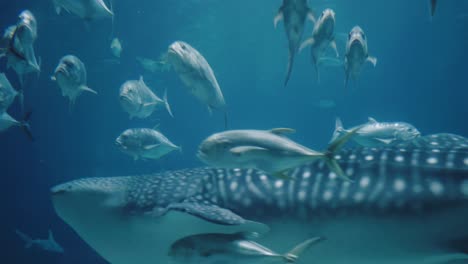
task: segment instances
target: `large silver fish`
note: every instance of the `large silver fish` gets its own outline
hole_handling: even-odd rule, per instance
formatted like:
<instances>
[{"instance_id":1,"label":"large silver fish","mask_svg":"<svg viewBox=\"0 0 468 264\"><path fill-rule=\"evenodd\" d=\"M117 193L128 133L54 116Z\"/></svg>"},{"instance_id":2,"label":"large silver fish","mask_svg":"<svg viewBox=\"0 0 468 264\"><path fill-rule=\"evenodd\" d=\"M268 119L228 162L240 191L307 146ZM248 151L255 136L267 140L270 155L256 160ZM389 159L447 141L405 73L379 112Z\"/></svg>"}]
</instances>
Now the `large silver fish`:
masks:
<instances>
[{"instance_id":1,"label":"large silver fish","mask_svg":"<svg viewBox=\"0 0 468 264\"><path fill-rule=\"evenodd\" d=\"M318 82L320 79L318 68L319 61L324 55L327 49L330 47L333 49L336 54L336 57L340 57L339 56L335 40L335 34L334 30L335 26L335 12L331 9L325 9L315 24L312 34L312 37L303 42L299 50L301 50L307 46L311 46L311 58L316 70Z\"/></svg>"},{"instance_id":2,"label":"large silver fish","mask_svg":"<svg viewBox=\"0 0 468 264\"><path fill-rule=\"evenodd\" d=\"M201 53L185 42L180 41L176 41L169 46L167 55L167 59L179 76L182 81L192 94L207 107L211 114L213 109L224 111L226 119L226 104L222 92L211 67Z\"/></svg>"},{"instance_id":3,"label":"large silver fish","mask_svg":"<svg viewBox=\"0 0 468 264\"><path fill-rule=\"evenodd\" d=\"M6 29L1 42L1 51L0 56L6 56L7 60L7 68L12 67L18 75L22 85L24 82L24 78L26 74L35 72L40 73L40 66L36 58L34 50L34 43L37 38L37 22L33 14L28 9L20 13L17 24Z\"/></svg>"},{"instance_id":4,"label":"large silver fish","mask_svg":"<svg viewBox=\"0 0 468 264\"><path fill-rule=\"evenodd\" d=\"M60 14L62 9L66 10L67 12L72 13L83 19L88 20L92 20L100 18L109 18L113 17L113 13L105 3L104 0L52 0L55 7L57 14Z\"/></svg>"},{"instance_id":5,"label":"large silver fish","mask_svg":"<svg viewBox=\"0 0 468 264\"><path fill-rule=\"evenodd\" d=\"M274 25L276 29L278 23L282 20L284 20L284 25L289 45L289 51L287 71L284 86L286 86L290 78L294 62L295 56L299 49L304 29L306 17L315 22L314 16L310 8L308 7L307 0L283 0L282 6L279 9L277 14L274 19Z\"/></svg>"},{"instance_id":6,"label":"large silver fish","mask_svg":"<svg viewBox=\"0 0 468 264\"><path fill-rule=\"evenodd\" d=\"M279 254L264 246L254 241L249 238L250 234L236 233L238 234L205 234L189 236L173 243L168 254L176 263L191 264L201 263L206 264L218 264L222 263L229 264L260 263L294 263L299 259L300 255L313 245L324 240L320 237L311 238L299 244L285 254Z\"/></svg>"},{"instance_id":7,"label":"large silver fish","mask_svg":"<svg viewBox=\"0 0 468 264\"><path fill-rule=\"evenodd\" d=\"M54 72L54 75L50 78L57 83L62 92L62 96L69 98L70 102L70 106L74 105L76 98L80 96L82 92L86 91L94 94L98 93L87 86L87 74L86 69L84 63L80 59L73 55L65 55L60 61Z\"/></svg>"},{"instance_id":8,"label":"large silver fish","mask_svg":"<svg viewBox=\"0 0 468 264\"><path fill-rule=\"evenodd\" d=\"M168 138L158 131L153 129L143 128L138 128L134 129L128 129L121 133L121 135L117 138L115 143L120 150L134 157L135 160L142 159L158 159L162 157L175 150L181 150L181 148L172 143Z\"/></svg>"},{"instance_id":9,"label":"large silver fish","mask_svg":"<svg viewBox=\"0 0 468 264\"><path fill-rule=\"evenodd\" d=\"M164 93L163 99L159 98L145 83L142 76L139 80L131 80L127 81L122 85L120 89L119 96L120 103L122 107L129 115L131 120L133 117L142 118L146 118L150 116L156 109L163 105L164 105L169 115L173 116L167 97L167 89Z\"/></svg>"},{"instance_id":10,"label":"large silver fish","mask_svg":"<svg viewBox=\"0 0 468 264\"><path fill-rule=\"evenodd\" d=\"M438 134L419 138L410 143L388 148L356 148L340 152L337 157L345 170L355 183L338 180L322 160L299 167L289 174L296 180L286 181L269 177L262 172L251 169L190 169L143 176L80 179L56 186L51 189L52 200L57 214L68 224L95 250L108 261L115 264L143 264L166 263L170 260L168 253L174 242L192 235L213 233L228 234L239 232L255 232L265 234L259 242L264 245L275 245L275 249L286 252L289 245L318 234L327 237L327 242L320 245L320 251L308 252L301 256L303 263L319 262L325 264L354 263L366 264L385 263L417 264L422 263L439 263L461 258L466 260L468 231L468 139L450 134Z\"/></svg>"},{"instance_id":11,"label":"large silver fish","mask_svg":"<svg viewBox=\"0 0 468 264\"><path fill-rule=\"evenodd\" d=\"M344 62L346 77L345 83L345 87L346 87L350 78L357 79L365 62L369 62L375 67L377 63L377 59L369 55L368 48L367 40L366 36L364 32L359 26L355 26L349 33L347 42L346 47L345 62Z\"/></svg>"},{"instance_id":12,"label":"large silver fish","mask_svg":"<svg viewBox=\"0 0 468 264\"><path fill-rule=\"evenodd\" d=\"M60 254L64 253L64 250L56 241L51 230L49 230L47 239L33 239L29 236L18 230L15 230L15 233L23 240L25 244L25 248L37 248L41 250L57 253L61 253Z\"/></svg>"}]
</instances>

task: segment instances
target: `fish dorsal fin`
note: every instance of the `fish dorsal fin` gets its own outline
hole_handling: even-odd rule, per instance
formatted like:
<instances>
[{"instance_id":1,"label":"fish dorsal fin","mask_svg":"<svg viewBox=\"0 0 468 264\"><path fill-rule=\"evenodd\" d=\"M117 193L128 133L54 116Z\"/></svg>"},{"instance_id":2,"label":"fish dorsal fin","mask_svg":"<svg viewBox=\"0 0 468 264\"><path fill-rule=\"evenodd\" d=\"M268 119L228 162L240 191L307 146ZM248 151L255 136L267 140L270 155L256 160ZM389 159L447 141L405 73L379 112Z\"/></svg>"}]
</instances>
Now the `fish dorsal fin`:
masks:
<instances>
[{"instance_id":1,"label":"fish dorsal fin","mask_svg":"<svg viewBox=\"0 0 468 264\"><path fill-rule=\"evenodd\" d=\"M270 132L277 135L291 134L296 132L296 130L291 128L274 128L268 131Z\"/></svg>"},{"instance_id":2,"label":"fish dorsal fin","mask_svg":"<svg viewBox=\"0 0 468 264\"><path fill-rule=\"evenodd\" d=\"M143 147L145 150L151 150L156 148L160 146L162 144L155 144L151 145L147 145Z\"/></svg>"},{"instance_id":3,"label":"fish dorsal fin","mask_svg":"<svg viewBox=\"0 0 468 264\"><path fill-rule=\"evenodd\" d=\"M372 124L375 124L379 122L377 121L375 121L377 120L371 117L368 117L368 122Z\"/></svg>"},{"instance_id":4,"label":"fish dorsal fin","mask_svg":"<svg viewBox=\"0 0 468 264\"><path fill-rule=\"evenodd\" d=\"M263 152L268 151L267 149L255 146L240 146L232 148L231 147L230 152L233 154L237 156L245 155L246 154L259 153Z\"/></svg>"},{"instance_id":5,"label":"fish dorsal fin","mask_svg":"<svg viewBox=\"0 0 468 264\"><path fill-rule=\"evenodd\" d=\"M142 75L140 75L139 82L141 84L145 86L147 85L145 83Z\"/></svg>"}]
</instances>

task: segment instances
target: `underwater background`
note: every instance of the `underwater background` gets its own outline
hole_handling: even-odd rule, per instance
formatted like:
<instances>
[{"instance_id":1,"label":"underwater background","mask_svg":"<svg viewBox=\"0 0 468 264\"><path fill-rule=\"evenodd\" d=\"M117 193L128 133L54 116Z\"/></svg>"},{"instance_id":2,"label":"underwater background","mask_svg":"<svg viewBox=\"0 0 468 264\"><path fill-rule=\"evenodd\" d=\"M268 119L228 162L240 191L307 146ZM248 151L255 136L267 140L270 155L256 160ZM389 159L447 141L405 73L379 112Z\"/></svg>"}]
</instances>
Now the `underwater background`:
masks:
<instances>
[{"instance_id":1,"label":"underwater background","mask_svg":"<svg viewBox=\"0 0 468 264\"><path fill-rule=\"evenodd\" d=\"M354 25L360 25L367 34L370 54L378 58L377 67L365 66L359 80L344 88L344 71L342 67L320 68L321 79L319 84L307 49L297 56L289 84L283 88L288 53L287 42L282 25L274 29L273 18L281 4L281 0L166 0L114 1L115 22L113 35L111 21L107 19L85 23L76 16L55 13L52 1L0 0L0 27L4 29L15 22L19 13L25 9L32 10L38 22L38 38L35 44L36 55L42 60L40 77L29 75L25 85L25 108L33 111L31 125L36 141L31 143L17 127L0 134L0 172L2 177L1 200L1 263L106 263L55 214L49 196L49 188L56 184L82 177L132 175L204 165L194 157L198 144L210 134L224 130L223 114L216 111L210 116L206 108L191 96L173 71L152 73L145 71L135 57L158 59L173 41L182 40L189 43L203 54L213 68L228 105L229 129L289 127L297 129L293 139L314 149L324 149L331 138L336 117L340 116L346 128L363 123L371 116L380 121L405 121L417 127L423 135L444 132L468 136L468 65L468 0L440 1L435 17L431 19L428 0L413 1L401 0L390 1L358 0L308 1L317 15L328 6L336 11L336 33L345 36ZM182 153L174 152L157 161L135 161L115 148L114 140L124 129L136 127L152 127L158 124L160 130L182 149ZM174 118L162 110L143 120L130 120L119 104L118 91L124 80L138 80L140 74L151 89L161 96L166 87ZM99 95L83 94L70 112L68 100L62 97L58 86L49 79L60 58L68 53L78 56L87 66L89 87L97 91ZM47 238L47 229L52 229L56 240L66 249L63 255L24 249L24 242L14 233L16 228L35 238ZM113 57L109 47L112 37L118 37L123 43L122 58L118 61ZM5 72L15 88L20 87L15 73L6 69L5 61L1 60L0 71ZM22 114L19 104L15 103L8 113L20 119ZM345 39L337 38L340 55L344 54ZM312 24L307 22L304 38L311 35ZM333 101L337 107L320 105L321 101Z\"/></svg>"}]
</instances>

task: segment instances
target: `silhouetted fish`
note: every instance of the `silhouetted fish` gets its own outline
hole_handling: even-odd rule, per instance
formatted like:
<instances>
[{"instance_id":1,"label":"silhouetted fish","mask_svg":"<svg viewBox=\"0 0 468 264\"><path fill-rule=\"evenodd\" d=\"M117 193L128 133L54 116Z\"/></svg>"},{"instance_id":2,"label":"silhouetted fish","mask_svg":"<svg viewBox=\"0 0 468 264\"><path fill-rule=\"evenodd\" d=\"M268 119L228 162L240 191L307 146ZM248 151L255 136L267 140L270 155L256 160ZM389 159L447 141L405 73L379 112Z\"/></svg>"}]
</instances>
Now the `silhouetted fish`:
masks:
<instances>
[{"instance_id":1,"label":"silhouetted fish","mask_svg":"<svg viewBox=\"0 0 468 264\"><path fill-rule=\"evenodd\" d=\"M440 263L456 259L466 259L468 235L468 139L450 134L439 134L417 138L412 142L389 148L358 148L340 152L337 158L348 175L355 183L341 181L327 167L322 160L299 167L291 172L292 180L286 181L269 177L260 171L254 170L203 168L166 172L152 175L140 176L82 179L59 185L51 189L53 202L58 215L66 222L92 247L108 261L115 264L137 263L142 264L167 263L169 249L175 241L196 234L248 232L263 233L262 245L289 245L317 234L328 238L319 251L303 255L300 259L307 263L318 260L322 263ZM286 250L278 248L279 253Z\"/></svg>"}]
</instances>

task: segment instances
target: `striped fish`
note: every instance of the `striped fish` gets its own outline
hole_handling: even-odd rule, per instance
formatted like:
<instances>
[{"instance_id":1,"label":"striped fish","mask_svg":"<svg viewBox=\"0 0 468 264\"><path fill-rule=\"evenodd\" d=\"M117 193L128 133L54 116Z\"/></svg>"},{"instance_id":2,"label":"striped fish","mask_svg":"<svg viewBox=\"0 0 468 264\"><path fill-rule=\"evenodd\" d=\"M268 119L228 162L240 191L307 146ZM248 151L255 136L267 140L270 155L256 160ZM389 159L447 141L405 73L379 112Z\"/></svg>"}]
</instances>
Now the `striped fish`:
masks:
<instances>
[{"instance_id":1,"label":"striped fish","mask_svg":"<svg viewBox=\"0 0 468 264\"><path fill-rule=\"evenodd\" d=\"M107 261L116 264L139 263L167 263L171 261L168 253L172 244L186 237L199 234L253 232L261 234L258 242L268 247L272 246L280 252L286 252L290 245L317 235L326 237L327 241L320 245L320 250L313 250L301 256L300 262L345 263L444 263L455 261L466 264L468 249L468 139L450 134L438 134L419 138L409 143L389 148L358 148L340 152L336 158L354 183L342 181L320 161L296 168L290 175L294 180L286 181L270 177L262 172L254 170L203 168L166 172L152 175L121 177L80 179L56 186L51 189L53 203L58 215Z\"/></svg>"}]
</instances>

